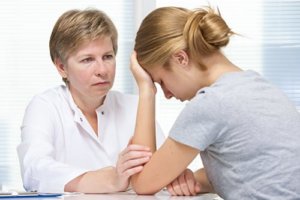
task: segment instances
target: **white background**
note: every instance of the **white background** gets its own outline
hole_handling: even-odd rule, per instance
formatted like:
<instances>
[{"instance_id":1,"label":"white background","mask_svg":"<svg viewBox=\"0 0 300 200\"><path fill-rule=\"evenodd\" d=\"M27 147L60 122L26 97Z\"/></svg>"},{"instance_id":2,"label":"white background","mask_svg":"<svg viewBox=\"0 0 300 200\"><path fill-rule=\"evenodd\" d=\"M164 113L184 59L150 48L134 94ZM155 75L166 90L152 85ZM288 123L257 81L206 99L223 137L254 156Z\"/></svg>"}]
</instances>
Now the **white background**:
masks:
<instances>
[{"instance_id":1,"label":"white background","mask_svg":"<svg viewBox=\"0 0 300 200\"><path fill-rule=\"evenodd\" d=\"M210 1L194 0L116 0L112 1L96 0L79 1L55 0L47 1L29 0L0 1L0 184L10 188L22 188L18 160L16 152L16 147L20 140L20 126L25 109L32 96L48 88L62 83L50 59L48 47L48 42L52 28L58 17L67 10L75 8L83 9L93 7L103 10L112 18L119 32L119 51L117 57L117 73L114 88L126 93L136 93L135 84L128 69L130 52L131 53L136 30L143 17L155 7L168 6L180 6L190 8L194 8L209 4L218 8L230 27L242 36L234 36L224 52L232 61L243 69L251 69L259 72L283 89L294 102L296 106L300 108L300 62L300 8L300 0L247 0L243 1L233 0L214 0ZM180 111L185 104L174 100L165 100L160 89L157 98L157 118L166 134ZM202 164L198 157L190 166L194 170Z\"/></svg>"}]
</instances>

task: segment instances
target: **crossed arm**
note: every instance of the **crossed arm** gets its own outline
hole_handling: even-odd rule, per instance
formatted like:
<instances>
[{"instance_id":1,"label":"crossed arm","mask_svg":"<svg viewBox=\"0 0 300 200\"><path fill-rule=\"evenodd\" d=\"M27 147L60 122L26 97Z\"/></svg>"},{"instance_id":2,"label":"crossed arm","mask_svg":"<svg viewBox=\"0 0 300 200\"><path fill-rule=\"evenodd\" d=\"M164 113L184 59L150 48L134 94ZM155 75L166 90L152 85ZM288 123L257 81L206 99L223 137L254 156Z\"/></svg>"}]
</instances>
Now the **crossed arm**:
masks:
<instances>
[{"instance_id":1,"label":"crossed arm","mask_svg":"<svg viewBox=\"0 0 300 200\"><path fill-rule=\"evenodd\" d=\"M174 181L184 172L189 164L199 154L199 150L180 143L170 138L167 138L163 145L156 152L155 139L155 98L156 88L151 78L139 65L136 59L136 55L134 52L131 58L131 70L137 82L139 90L139 100L136 123L135 131L133 139L133 144L138 144L150 147L153 154L150 160L144 166L141 172L134 174L131 178L131 183L134 190L139 194L153 194L157 192ZM202 169L195 172L194 177L198 183L200 188L197 192L208 192L213 191L206 176L204 169ZM180 190L184 193L181 195L190 195L191 193ZM174 194L179 194L175 190Z\"/></svg>"}]
</instances>

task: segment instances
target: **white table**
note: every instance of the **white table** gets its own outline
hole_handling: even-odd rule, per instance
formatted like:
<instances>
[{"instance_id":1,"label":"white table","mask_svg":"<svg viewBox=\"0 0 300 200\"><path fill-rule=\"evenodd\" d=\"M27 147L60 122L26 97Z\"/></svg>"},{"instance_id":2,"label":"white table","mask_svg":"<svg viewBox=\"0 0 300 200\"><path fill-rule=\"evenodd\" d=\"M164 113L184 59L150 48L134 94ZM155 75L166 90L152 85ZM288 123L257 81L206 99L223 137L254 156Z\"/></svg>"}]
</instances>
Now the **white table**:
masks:
<instances>
[{"instance_id":1,"label":"white table","mask_svg":"<svg viewBox=\"0 0 300 200\"><path fill-rule=\"evenodd\" d=\"M168 192L164 191L162 191L154 195L136 195L136 194L132 192L128 192L109 194L89 194L70 196L64 196L63 199L66 200L223 200L214 194L206 194L194 196L170 196Z\"/></svg>"},{"instance_id":2,"label":"white table","mask_svg":"<svg viewBox=\"0 0 300 200\"><path fill-rule=\"evenodd\" d=\"M43 198L39 197L39 198L35 197L31 198L28 197L24 198L4 198L0 200L3 200L7 199L14 200L12 199L19 200L223 200L214 194L206 194L194 196L170 196L168 192L164 191L158 192L157 194L153 195L138 195L131 191L127 191L129 192L122 192L110 194L75 194L65 195L57 197L51 197Z\"/></svg>"}]
</instances>

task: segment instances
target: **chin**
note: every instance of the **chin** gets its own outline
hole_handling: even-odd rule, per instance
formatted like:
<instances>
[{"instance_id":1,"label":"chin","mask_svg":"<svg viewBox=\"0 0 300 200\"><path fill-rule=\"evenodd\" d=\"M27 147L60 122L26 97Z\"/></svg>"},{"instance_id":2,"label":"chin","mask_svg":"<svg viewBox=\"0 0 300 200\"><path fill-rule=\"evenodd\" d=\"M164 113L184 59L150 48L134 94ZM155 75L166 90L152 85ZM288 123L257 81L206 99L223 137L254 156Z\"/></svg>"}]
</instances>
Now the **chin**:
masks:
<instances>
[{"instance_id":1,"label":"chin","mask_svg":"<svg viewBox=\"0 0 300 200\"><path fill-rule=\"evenodd\" d=\"M175 99L181 101L181 102L186 101L184 99L177 97L175 97Z\"/></svg>"},{"instance_id":2,"label":"chin","mask_svg":"<svg viewBox=\"0 0 300 200\"><path fill-rule=\"evenodd\" d=\"M94 91L93 94L94 97L99 97L100 96L101 97L106 96L109 91L110 90L100 90L102 91L97 90L99 91Z\"/></svg>"}]
</instances>

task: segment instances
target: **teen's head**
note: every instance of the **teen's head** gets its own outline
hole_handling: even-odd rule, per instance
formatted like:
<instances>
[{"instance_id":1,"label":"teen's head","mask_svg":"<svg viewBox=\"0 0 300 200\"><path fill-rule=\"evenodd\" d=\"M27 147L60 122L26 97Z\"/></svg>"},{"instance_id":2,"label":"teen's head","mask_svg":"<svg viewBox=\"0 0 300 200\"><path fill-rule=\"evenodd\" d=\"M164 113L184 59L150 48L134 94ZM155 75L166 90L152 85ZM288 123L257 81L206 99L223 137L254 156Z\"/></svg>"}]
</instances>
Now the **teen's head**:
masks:
<instances>
[{"instance_id":1,"label":"teen's head","mask_svg":"<svg viewBox=\"0 0 300 200\"><path fill-rule=\"evenodd\" d=\"M210 7L193 10L177 7L162 7L151 12L143 21L137 33L135 41L135 50L137 53L137 58L140 65L151 75L153 80L161 85L167 98L175 97L181 100L186 100L192 98L195 94L195 90L200 89L196 86L193 86L193 77L186 73L184 68L188 68L192 66L196 66L200 70L204 71L208 68L202 60L218 51L229 43L229 38L233 33L221 16ZM176 66L183 67L183 69L177 70Z\"/></svg>"}]
</instances>

